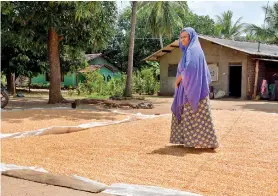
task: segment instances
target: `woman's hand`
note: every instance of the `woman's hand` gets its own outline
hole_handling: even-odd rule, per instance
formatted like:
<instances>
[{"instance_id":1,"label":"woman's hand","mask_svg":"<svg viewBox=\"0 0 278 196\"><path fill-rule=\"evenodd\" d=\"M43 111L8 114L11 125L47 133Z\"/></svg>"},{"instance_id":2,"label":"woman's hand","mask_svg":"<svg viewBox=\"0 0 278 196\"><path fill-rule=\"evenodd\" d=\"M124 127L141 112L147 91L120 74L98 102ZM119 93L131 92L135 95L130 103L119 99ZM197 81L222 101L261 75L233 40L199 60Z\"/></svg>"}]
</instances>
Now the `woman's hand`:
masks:
<instances>
[{"instance_id":1,"label":"woman's hand","mask_svg":"<svg viewBox=\"0 0 278 196\"><path fill-rule=\"evenodd\" d=\"M175 88L179 88L178 87L182 79L182 77L183 76L179 75L176 80L175 83Z\"/></svg>"}]
</instances>

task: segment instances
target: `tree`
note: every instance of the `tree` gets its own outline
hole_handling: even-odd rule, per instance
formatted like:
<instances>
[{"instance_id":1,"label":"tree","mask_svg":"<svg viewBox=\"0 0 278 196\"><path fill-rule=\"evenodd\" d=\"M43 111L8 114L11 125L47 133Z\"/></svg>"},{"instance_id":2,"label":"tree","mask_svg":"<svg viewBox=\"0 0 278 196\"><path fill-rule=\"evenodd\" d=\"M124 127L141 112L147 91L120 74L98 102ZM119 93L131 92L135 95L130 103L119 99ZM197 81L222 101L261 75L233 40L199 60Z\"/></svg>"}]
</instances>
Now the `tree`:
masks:
<instances>
[{"instance_id":1,"label":"tree","mask_svg":"<svg viewBox=\"0 0 278 196\"><path fill-rule=\"evenodd\" d=\"M219 16L218 14L216 17L216 28L218 33L217 37L218 36L226 38L233 38L233 39L238 36L242 33L244 24L242 22L241 24L242 17L238 18L236 22L233 24L232 25L233 12L229 10L228 11L223 13Z\"/></svg>"},{"instance_id":2,"label":"tree","mask_svg":"<svg viewBox=\"0 0 278 196\"><path fill-rule=\"evenodd\" d=\"M125 59L128 59L129 49L130 35L131 23L131 19L130 21L132 11L131 7L126 7L120 14L118 18L117 27L117 33L106 49L102 52L107 56L114 62L116 63L118 67L122 69L123 71L127 71L128 64ZM144 27L146 23L144 17L140 15L136 14L136 25L135 30L136 34L134 44L133 67L140 68L144 62L142 60L147 56L156 51L160 49L159 39L152 37L152 33Z\"/></svg>"},{"instance_id":3,"label":"tree","mask_svg":"<svg viewBox=\"0 0 278 196\"><path fill-rule=\"evenodd\" d=\"M38 42L36 37L33 32L26 28L22 24L21 18L17 16L16 8L17 4L16 2L3 2L1 5L1 24L1 41L2 39L1 48L1 58L2 72L6 75L8 91L13 95L15 95L15 79L20 75L26 76L30 78L35 75L42 72L46 69L47 65L47 60L45 57L46 47Z\"/></svg>"},{"instance_id":4,"label":"tree","mask_svg":"<svg viewBox=\"0 0 278 196\"><path fill-rule=\"evenodd\" d=\"M160 38L160 44L162 49L163 47L163 36L168 36L169 39L171 39L174 33L174 29L176 25L180 30L183 26L183 22L182 18L187 14L188 10L187 2L177 1L154 1L152 2L140 2L139 7L138 14L144 16L146 23L145 25L147 29L151 32L153 36L156 36Z\"/></svg>"},{"instance_id":5,"label":"tree","mask_svg":"<svg viewBox=\"0 0 278 196\"><path fill-rule=\"evenodd\" d=\"M132 12L131 23L130 40L129 48L128 65L127 77L126 84L125 93L124 93L126 97L131 97L132 95L132 77L133 63L134 45L135 32L136 20L136 11L137 1L133 1L132 4Z\"/></svg>"},{"instance_id":6,"label":"tree","mask_svg":"<svg viewBox=\"0 0 278 196\"><path fill-rule=\"evenodd\" d=\"M208 16L200 16L189 11L187 15L185 15L182 19L184 22L184 27L191 27L195 29L195 30L198 34L207 35L215 35L215 24L213 19ZM175 39L166 39L165 42L166 44L170 44L171 43L178 38L179 38L179 36L181 29L180 27L175 27L174 35L173 38Z\"/></svg>"},{"instance_id":7,"label":"tree","mask_svg":"<svg viewBox=\"0 0 278 196\"><path fill-rule=\"evenodd\" d=\"M246 32L250 35L251 35L253 40L261 41L269 43L278 44L278 2L274 3L273 7L263 7L263 9L265 13L265 23L262 27L252 24L247 25ZM249 37L246 38L249 40Z\"/></svg>"},{"instance_id":8,"label":"tree","mask_svg":"<svg viewBox=\"0 0 278 196\"><path fill-rule=\"evenodd\" d=\"M103 53L107 56L114 62L116 62L117 66L123 70L123 71L127 71L127 67L128 67L126 59L128 58L128 52L130 37L130 29L131 7L126 7L119 15L117 25L117 32L115 36L104 51L98 51ZM136 20L136 35L134 43L135 47L134 52L134 61L133 67L136 68L141 69L145 63L143 59L161 48L160 41L159 37L154 37L150 29L146 28L146 19L145 15L149 15L147 14L143 15L142 12L137 11ZM179 14L181 19L183 22L183 27L190 26L194 28L199 34L208 35L214 35L215 25L214 21L208 16L199 16L195 14L188 10L187 14ZM181 30L181 26L173 24L173 34L171 38L167 37L168 36L164 37L163 42L166 46L171 43L178 38ZM176 12L181 9L178 7Z\"/></svg>"},{"instance_id":9,"label":"tree","mask_svg":"<svg viewBox=\"0 0 278 196\"><path fill-rule=\"evenodd\" d=\"M23 24L31 30L36 28L40 28L41 32L33 31L38 34L41 41L47 40L48 61L50 66L50 80L49 103L56 103L64 101L64 100L61 94L61 65L60 67L61 59L61 50L66 48L63 46L68 46L77 51L84 51L92 48L96 49L100 49L106 46L107 43L114 33L114 25L116 13L116 6L115 2L110 2L97 1L93 2L16 2L15 5L16 5L15 9Z\"/></svg>"}]
</instances>

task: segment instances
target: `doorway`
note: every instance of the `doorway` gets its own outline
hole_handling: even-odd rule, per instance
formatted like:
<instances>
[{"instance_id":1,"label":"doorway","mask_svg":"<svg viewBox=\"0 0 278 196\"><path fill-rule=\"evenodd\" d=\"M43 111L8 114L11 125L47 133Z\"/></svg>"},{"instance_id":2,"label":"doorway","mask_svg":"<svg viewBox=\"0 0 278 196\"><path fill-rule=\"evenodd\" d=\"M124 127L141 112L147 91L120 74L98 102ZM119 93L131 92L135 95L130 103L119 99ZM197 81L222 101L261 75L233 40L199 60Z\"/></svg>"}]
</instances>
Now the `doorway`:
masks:
<instances>
[{"instance_id":1,"label":"doorway","mask_svg":"<svg viewBox=\"0 0 278 196\"><path fill-rule=\"evenodd\" d=\"M229 68L229 96L231 97L240 98L241 96L242 77L242 66L240 65L230 65Z\"/></svg>"}]
</instances>

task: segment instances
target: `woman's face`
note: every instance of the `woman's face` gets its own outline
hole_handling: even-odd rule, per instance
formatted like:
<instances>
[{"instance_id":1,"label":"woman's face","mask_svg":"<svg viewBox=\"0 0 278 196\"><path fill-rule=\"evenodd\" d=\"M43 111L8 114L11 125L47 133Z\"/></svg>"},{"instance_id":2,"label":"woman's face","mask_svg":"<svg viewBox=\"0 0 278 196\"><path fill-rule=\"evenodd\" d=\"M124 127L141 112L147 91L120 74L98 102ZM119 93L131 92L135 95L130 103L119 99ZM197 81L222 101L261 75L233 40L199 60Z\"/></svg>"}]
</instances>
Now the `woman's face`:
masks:
<instances>
[{"instance_id":1,"label":"woman's face","mask_svg":"<svg viewBox=\"0 0 278 196\"><path fill-rule=\"evenodd\" d=\"M189 34L185 31L183 31L180 35L180 39L183 46L188 46L188 45L190 42L190 38Z\"/></svg>"}]
</instances>

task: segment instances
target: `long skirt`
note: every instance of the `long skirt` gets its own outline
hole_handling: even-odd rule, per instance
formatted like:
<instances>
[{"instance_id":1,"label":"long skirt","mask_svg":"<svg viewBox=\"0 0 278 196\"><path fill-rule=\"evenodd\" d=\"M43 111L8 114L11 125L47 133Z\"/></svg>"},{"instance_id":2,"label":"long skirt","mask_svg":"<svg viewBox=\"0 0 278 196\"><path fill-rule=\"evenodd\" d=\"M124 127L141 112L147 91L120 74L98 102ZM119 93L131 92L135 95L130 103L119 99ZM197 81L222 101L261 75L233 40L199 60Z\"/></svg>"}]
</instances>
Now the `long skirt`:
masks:
<instances>
[{"instance_id":1,"label":"long skirt","mask_svg":"<svg viewBox=\"0 0 278 196\"><path fill-rule=\"evenodd\" d=\"M177 120L174 114L172 116L170 143L175 144L181 144L186 147L209 148L218 148L218 143L212 118L211 111L209 103L209 98L207 97L199 102L198 110L195 114L188 102L184 106L180 121Z\"/></svg>"}]
</instances>

